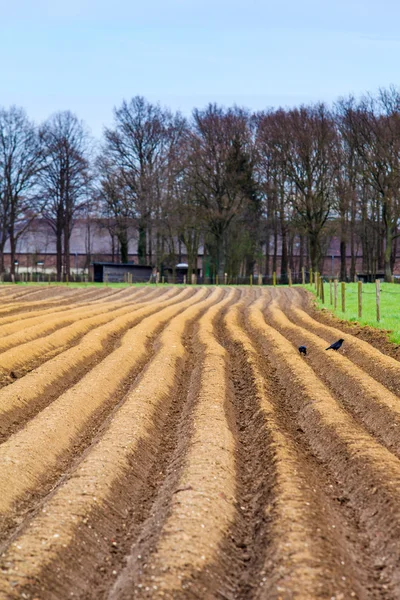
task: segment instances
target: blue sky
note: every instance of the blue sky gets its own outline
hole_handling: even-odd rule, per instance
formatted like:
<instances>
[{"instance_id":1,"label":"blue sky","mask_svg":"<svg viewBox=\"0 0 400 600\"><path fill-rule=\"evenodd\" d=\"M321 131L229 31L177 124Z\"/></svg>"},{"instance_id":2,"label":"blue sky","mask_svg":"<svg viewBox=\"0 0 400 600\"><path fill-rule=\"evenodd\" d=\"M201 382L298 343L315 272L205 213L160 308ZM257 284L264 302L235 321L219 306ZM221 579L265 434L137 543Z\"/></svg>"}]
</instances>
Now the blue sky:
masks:
<instances>
[{"instance_id":1,"label":"blue sky","mask_svg":"<svg viewBox=\"0 0 400 600\"><path fill-rule=\"evenodd\" d=\"M321 100L331 102L340 96L352 93L356 95L392 84L400 85L400 2L393 0L374 1L368 0L338 0L330 3L314 0L149 0L70 0L64 3L46 0L15 0L12 4L2 0L0 28L0 106L16 104L24 107L31 118L39 122L58 110L71 109L85 121L95 136L100 136L104 125L111 125L113 107L137 94L189 115L193 106L202 107L212 100L225 105L238 104L256 110L271 106L287 106Z\"/></svg>"}]
</instances>

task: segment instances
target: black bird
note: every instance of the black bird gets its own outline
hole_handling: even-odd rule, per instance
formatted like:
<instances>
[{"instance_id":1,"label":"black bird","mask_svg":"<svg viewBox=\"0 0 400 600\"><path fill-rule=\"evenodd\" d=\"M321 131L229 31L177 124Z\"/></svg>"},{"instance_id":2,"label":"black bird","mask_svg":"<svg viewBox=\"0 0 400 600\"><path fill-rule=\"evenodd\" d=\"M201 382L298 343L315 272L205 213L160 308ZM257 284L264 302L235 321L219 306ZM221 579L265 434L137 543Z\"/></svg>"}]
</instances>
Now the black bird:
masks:
<instances>
[{"instance_id":1,"label":"black bird","mask_svg":"<svg viewBox=\"0 0 400 600\"><path fill-rule=\"evenodd\" d=\"M302 354L307 355L307 351L306 346L303 345L298 348L299 349L299 353Z\"/></svg>"},{"instance_id":2,"label":"black bird","mask_svg":"<svg viewBox=\"0 0 400 600\"><path fill-rule=\"evenodd\" d=\"M339 340L331 344L326 350L332 349L336 351L340 349L344 340L343 339L339 339Z\"/></svg>"}]
</instances>

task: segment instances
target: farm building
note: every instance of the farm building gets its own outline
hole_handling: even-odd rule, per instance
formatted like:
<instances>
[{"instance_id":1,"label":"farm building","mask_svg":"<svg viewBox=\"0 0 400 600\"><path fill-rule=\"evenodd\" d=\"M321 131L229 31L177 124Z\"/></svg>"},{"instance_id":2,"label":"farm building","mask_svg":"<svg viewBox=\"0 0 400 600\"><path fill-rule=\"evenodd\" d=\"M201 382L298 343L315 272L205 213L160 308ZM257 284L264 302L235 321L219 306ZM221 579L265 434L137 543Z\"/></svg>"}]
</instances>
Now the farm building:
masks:
<instances>
[{"instance_id":1,"label":"farm building","mask_svg":"<svg viewBox=\"0 0 400 600\"><path fill-rule=\"evenodd\" d=\"M92 264L93 272L93 278L94 282L103 282L118 283L128 281L128 277L129 275L132 283L149 282L153 273L153 269L151 266L128 263L96 262Z\"/></svg>"}]
</instances>

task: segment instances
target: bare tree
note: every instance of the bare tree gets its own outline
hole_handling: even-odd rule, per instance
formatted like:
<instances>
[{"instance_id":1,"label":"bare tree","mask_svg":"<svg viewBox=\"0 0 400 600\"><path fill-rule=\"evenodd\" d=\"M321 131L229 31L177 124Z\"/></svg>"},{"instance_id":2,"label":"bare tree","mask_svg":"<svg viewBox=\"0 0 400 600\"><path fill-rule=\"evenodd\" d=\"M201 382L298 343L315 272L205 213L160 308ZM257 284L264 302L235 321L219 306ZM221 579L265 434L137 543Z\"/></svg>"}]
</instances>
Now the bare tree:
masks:
<instances>
[{"instance_id":1,"label":"bare tree","mask_svg":"<svg viewBox=\"0 0 400 600\"><path fill-rule=\"evenodd\" d=\"M130 198L129 190L124 185L124 178L120 176L118 171L104 154L99 157L97 164L99 176L99 196L101 207L101 215L108 219L110 235L115 236L118 241L122 263L128 263L129 239L129 226L134 216L134 212Z\"/></svg>"},{"instance_id":2,"label":"bare tree","mask_svg":"<svg viewBox=\"0 0 400 600\"><path fill-rule=\"evenodd\" d=\"M191 148L190 159L192 173L193 189L204 210L209 236L209 241L214 260L216 270L222 278L226 269L229 237L228 232L234 220L239 217L247 203L253 199L253 190L255 186L253 180L253 142L249 124L249 116L245 111L235 108L226 111L216 105L210 104L204 111L194 110L190 144Z\"/></svg>"},{"instance_id":3,"label":"bare tree","mask_svg":"<svg viewBox=\"0 0 400 600\"><path fill-rule=\"evenodd\" d=\"M394 239L398 236L397 227L400 215L400 92L393 88L386 90L381 90L376 97L369 95L365 96L358 103L352 97L339 103L346 129L348 139L353 145L362 165L362 176L368 184L380 197L380 216L382 220L385 244L384 253L384 260L385 280L390 282L392 274L392 252Z\"/></svg>"},{"instance_id":4,"label":"bare tree","mask_svg":"<svg viewBox=\"0 0 400 600\"><path fill-rule=\"evenodd\" d=\"M325 105L321 104L313 106L304 106L287 112L280 110L275 112L271 127L271 137L274 150L280 158L281 166L293 186L291 201L309 241L311 266L315 270L319 269L322 254L321 241L324 228L336 200L333 185L334 171L332 158L336 135L333 119Z\"/></svg>"},{"instance_id":5,"label":"bare tree","mask_svg":"<svg viewBox=\"0 0 400 600\"><path fill-rule=\"evenodd\" d=\"M153 205L152 222L151 226L156 238L156 264L158 269L163 270L165 258L174 271L177 255L184 242L188 254L189 274L197 259L199 234L202 223L193 219L191 209L192 197L190 193L190 185L188 181L188 149L187 142L188 132L187 121L179 114L170 115L166 123L163 155L158 168ZM168 257L165 253L165 247L169 248ZM195 261L191 258L196 253ZM195 226L195 232L190 228Z\"/></svg>"},{"instance_id":6,"label":"bare tree","mask_svg":"<svg viewBox=\"0 0 400 600\"><path fill-rule=\"evenodd\" d=\"M129 195L132 215L137 219L138 227L138 254L140 263L146 263L148 252L148 230L157 201L159 190L159 179L162 175L167 153L168 139L168 133L172 118L171 112L163 111L160 107L147 102L143 97L137 96L128 103L124 101L119 109L115 109L114 114L115 124L113 129L106 129L104 153L117 170L120 180L120 185Z\"/></svg>"},{"instance_id":7,"label":"bare tree","mask_svg":"<svg viewBox=\"0 0 400 600\"><path fill-rule=\"evenodd\" d=\"M257 117L257 145L259 157L259 167L261 183L264 194L264 210L267 216L269 228L271 219L275 227L273 271L276 271L276 260L279 230L281 243L281 283L287 283L289 260L288 252L289 232L293 194L293 184L288 174L285 157L282 152L281 139L282 132L276 128L276 113L272 112L260 113Z\"/></svg>"},{"instance_id":8,"label":"bare tree","mask_svg":"<svg viewBox=\"0 0 400 600\"><path fill-rule=\"evenodd\" d=\"M25 231L40 210L40 203L37 193L38 176L41 166L41 153L37 131L33 123L29 121L23 109L13 106L8 110L0 109L0 225L1 229L0 246L0 270L4 273L4 251L5 243L9 238L11 259L10 271L13 275L15 271L15 258L18 239Z\"/></svg>"},{"instance_id":9,"label":"bare tree","mask_svg":"<svg viewBox=\"0 0 400 600\"><path fill-rule=\"evenodd\" d=\"M66 111L57 113L42 126L40 133L45 162L41 178L41 187L46 203L43 213L53 229L56 237L57 269L57 279L61 280L63 275L70 276L70 241L74 220L78 213L83 210L90 200L90 187L91 175L89 165L90 143L89 137L84 126L73 113Z\"/></svg>"}]
</instances>

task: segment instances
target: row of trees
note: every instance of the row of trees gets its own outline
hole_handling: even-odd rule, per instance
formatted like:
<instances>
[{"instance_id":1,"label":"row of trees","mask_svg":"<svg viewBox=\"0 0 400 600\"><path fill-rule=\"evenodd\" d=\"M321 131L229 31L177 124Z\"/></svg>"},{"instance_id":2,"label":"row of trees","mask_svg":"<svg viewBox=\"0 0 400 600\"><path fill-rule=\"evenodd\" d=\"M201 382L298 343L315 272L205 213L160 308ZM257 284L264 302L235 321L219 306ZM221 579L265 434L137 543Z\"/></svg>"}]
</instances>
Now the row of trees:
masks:
<instances>
[{"instance_id":1,"label":"row of trees","mask_svg":"<svg viewBox=\"0 0 400 600\"><path fill-rule=\"evenodd\" d=\"M84 213L92 219L100 220L118 242L121 261L127 262L132 224L136 231L139 261L157 266L176 263L181 243L186 247L190 272L196 266L198 251L202 245L213 273L233 275L253 273L255 265L266 275L275 270L280 256L281 277L284 282L289 268L300 270L303 265L320 271L322 259L333 232L340 236L341 278L354 277L357 255L361 248L365 272L373 273L383 268L387 279L391 277L395 259L400 217L400 92L393 87L358 99L351 97L338 101L331 110L324 103L289 109L273 109L255 113L236 107L225 109L212 103L203 110L195 109L190 120L137 97L115 109L113 126L105 130L103 138L97 146L89 136L84 125L70 112L59 113L37 128L20 108L0 109L0 269L4 271L4 251L6 240L10 242L12 270L18 239L38 215L49 222L54 231L57 249L57 275L69 274L69 242L75 218ZM346 257L348 247L352 253L349 273Z\"/></svg>"},{"instance_id":2,"label":"row of trees","mask_svg":"<svg viewBox=\"0 0 400 600\"><path fill-rule=\"evenodd\" d=\"M11 273L14 273L18 239L23 235L34 219L40 216L46 219L54 231L57 249L57 277L61 278L63 269L69 274L69 242L75 216L90 204L92 191L93 173L91 169L89 137L82 123L70 112L57 113L39 128L29 120L22 108L12 107L8 110L0 109L0 271L4 273L4 247L9 240L11 257Z\"/></svg>"}]
</instances>

